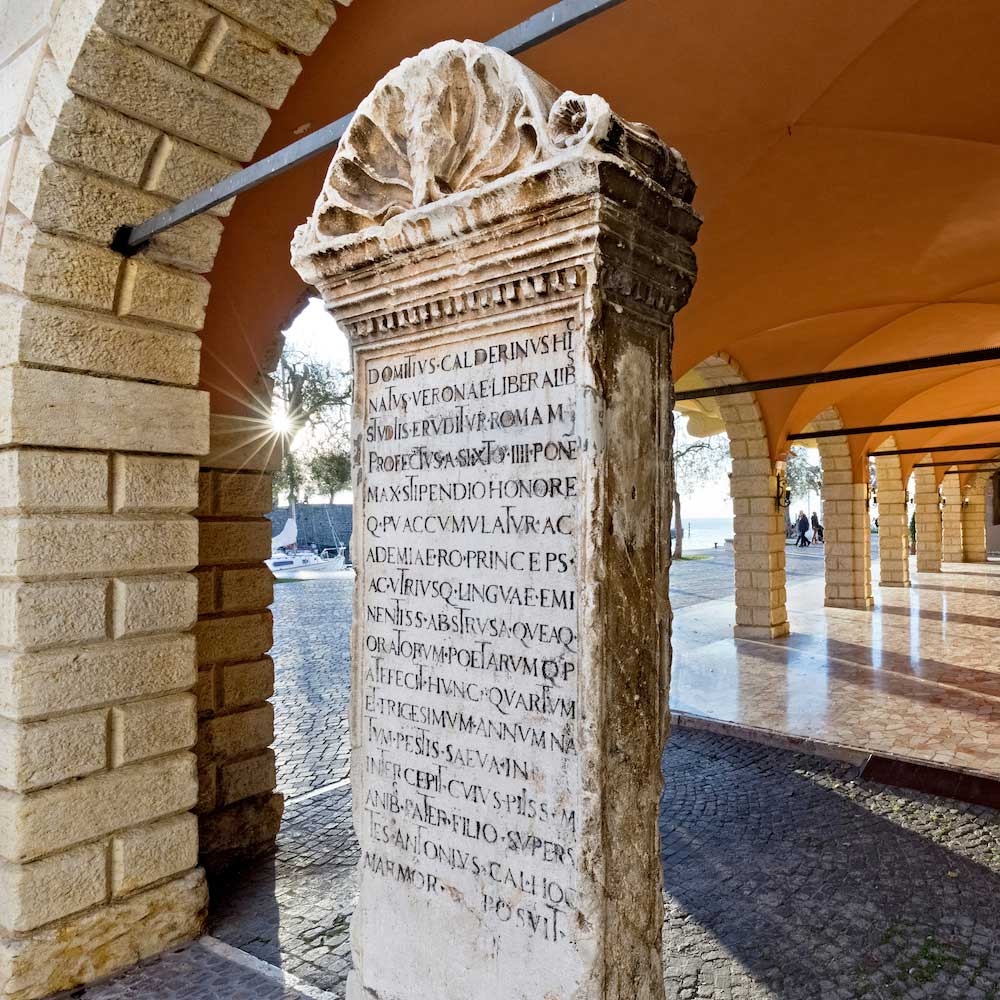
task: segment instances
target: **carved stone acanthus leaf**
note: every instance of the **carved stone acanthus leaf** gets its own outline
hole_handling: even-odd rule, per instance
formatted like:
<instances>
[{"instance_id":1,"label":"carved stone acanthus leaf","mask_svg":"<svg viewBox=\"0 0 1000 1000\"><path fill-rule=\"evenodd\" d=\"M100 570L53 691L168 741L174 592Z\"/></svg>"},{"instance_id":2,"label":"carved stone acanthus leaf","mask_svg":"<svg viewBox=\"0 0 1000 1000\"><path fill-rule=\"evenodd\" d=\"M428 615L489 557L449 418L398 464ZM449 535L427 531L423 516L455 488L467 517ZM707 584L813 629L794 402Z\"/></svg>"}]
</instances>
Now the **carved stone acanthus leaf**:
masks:
<instances>
[{"instance_id":1,"label":"carved stone acanthus leaf","mask_svg":"<svg viewBox=\"0 0 1000 1000\"><path fill-rule=\"evenodd\" d=\"M319 235L336 238L382 224L397 215L456 193L480 187L578 146L596 144L607 137L613 118L606 101L595 95L583 96L558 90L505 53L471 41L444 41L405 61L384 77L360 106L335 155L313 217Z\"/></svg>"}]
</instances>

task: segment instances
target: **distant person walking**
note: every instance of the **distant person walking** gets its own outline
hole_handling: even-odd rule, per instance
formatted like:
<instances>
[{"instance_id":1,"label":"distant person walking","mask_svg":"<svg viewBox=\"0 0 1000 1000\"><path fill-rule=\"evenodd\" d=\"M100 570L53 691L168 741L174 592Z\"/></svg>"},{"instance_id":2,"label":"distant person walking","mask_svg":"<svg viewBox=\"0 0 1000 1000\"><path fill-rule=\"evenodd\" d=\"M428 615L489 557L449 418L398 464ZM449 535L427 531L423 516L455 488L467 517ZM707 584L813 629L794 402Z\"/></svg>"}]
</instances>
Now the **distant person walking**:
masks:
<instances>
[{"instance_id":1,"label":"distant person walking","mask_svg":"<svg viewBox=\"0 0 1000 1000\"><path fill-rule=\"evenodd\" d=\"M809 520L804 511L800 511L796 523L796 529L798 533L798 537L796 543L796 547L808 547L810 543L807 535L810 525Z\"/></svg>"},{"instance_id":2,"label":"distant person walking","mask_svg":"<svg viewBox=\"0 0 1000 1000\"><path fill-rule=\"evenodd\" d=\"M813 541L817 541L821 544L824 544L824 530L822 525L820 522L817 514L814 511L811 516L811 523L813 534Z\"/></svg>"}]
</instances>

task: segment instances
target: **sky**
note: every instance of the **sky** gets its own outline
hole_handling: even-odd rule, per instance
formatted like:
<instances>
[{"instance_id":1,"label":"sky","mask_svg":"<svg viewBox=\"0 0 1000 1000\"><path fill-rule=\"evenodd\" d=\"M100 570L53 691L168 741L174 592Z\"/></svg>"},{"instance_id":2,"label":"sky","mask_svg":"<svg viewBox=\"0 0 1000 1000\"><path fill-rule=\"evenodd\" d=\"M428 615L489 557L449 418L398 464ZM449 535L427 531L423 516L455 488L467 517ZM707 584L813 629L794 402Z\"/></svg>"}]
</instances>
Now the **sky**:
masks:
<instances>
[{"instance_id":1,"label":"sky","mask_svg":"<svg viewBox=\"0 0 1000 1000\"><path fill-rule=\"evenodd\" d=\"M350 356L347 338L335 321L325 309L320 298L311 298L308 303L285 332L286 343L317 360L329 364L346 371L350 369Z\"/></svg>"}]
</instances>

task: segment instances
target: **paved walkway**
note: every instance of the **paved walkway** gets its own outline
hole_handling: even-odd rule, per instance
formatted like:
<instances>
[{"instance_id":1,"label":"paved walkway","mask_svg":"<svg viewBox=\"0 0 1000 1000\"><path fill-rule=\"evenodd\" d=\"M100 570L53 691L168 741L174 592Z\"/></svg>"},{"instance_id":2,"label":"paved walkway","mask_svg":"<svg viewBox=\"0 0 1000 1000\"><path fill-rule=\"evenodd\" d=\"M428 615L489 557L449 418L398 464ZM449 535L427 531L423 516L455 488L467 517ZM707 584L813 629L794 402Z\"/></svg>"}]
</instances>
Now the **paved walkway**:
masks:
<instances>
[{"instance_id":1,"label":"paved walkway","mask_svg":"<svg viewBox=\"0 0 1000 1000\"><path fill-rule=\"evenodd\" d=\"M853 766L687 729L675 729L664 755L666 785L661 818L666 879L665 976L668 1000L879 1000L892 997L975 1000L1000 997L1000 813L859 781ZM356 847L351 827L349 791L344 782L347 747L345 719L350 582L340 580L281 585L275 601L279 783L289 798L277 852L240 875L214 886L210 937L73 996L94 1000L181 1000L340 1000L349 959L348 924L354 900ZM675 568L676 601L699 611L733 578L723 559L685 563ZM793 596L822 566L809 552L795 555ZM674 679L683 693L685 670Z\"/></svg>"},{"instance_id":2,"label":"paved walkway","mask_svg":"<svg viewBox=\"0 0 1000 1000\"><path fill-rule=\"evenodd\" d=\"M694 563L684 563L675 576L685 599L689 591L702 592L675 616L672 709L769 733L779 733L1000 778L1000 564L946 564L942 573L914 573L911 589L876 587L874 612L823 608L823 577L808 575L809 563L823 565L811 549L790 557L789 616L792 636L775 640L733 640L731 632L735 611L731 594L710 600ZM723 557L705 575L723 573L727 561Z\"/></svg>"}]
</instances>

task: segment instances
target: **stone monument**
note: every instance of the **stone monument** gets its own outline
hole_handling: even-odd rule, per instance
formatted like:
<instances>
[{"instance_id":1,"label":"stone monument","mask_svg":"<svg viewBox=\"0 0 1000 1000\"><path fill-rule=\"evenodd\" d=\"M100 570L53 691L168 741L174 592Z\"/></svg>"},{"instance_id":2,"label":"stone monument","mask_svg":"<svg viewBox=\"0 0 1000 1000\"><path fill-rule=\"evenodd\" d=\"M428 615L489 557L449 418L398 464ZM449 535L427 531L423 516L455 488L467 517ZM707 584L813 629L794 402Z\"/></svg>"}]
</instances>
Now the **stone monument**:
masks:
<instances>
[{"instance_id":1,"label":"stone monument","mask_svg":"<svg viewBox=\"0 0 1000 1000\"><path fill-rule=\"evenodd\" d=\"M656 823L668 709L672 318L692 291L698 218L690 208L694 189L683 158L644 126L619 120L601 97L562 93L504 53L472 42L444 42L406 61L386 76L362 104L334 158L313 215L293 241L293 263L350 336L355 382L353 434L356 585L352 645L352 784L360 857L360 897L353 922L349 1000L657 1000L662 999L660 866Z\"/></svg>"}]
</instances>

